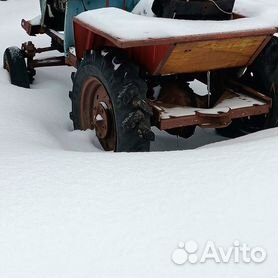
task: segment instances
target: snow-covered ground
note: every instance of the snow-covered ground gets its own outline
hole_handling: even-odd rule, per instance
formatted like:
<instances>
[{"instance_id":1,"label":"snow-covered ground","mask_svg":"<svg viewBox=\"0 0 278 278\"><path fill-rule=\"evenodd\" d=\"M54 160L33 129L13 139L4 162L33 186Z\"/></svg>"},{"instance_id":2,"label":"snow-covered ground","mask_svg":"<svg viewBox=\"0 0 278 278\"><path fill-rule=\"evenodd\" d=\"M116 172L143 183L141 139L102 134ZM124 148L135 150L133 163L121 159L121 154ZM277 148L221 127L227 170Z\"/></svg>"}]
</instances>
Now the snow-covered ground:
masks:
<instances>
[{"instance_id":1,"label":"snow-covered ground","mask_svg":"<svg viewBox=\"0 0 278 278\"><path fill-rule=\"evenodd\" d=\"M8 75L4 70L0 70L0 278L26 278L49 277L53 278L90 277L134 277L147 278L152 277L232 278L275 278L278 274L278 170L278 129L269 130L238 139L225 141L212 131L200 130L189 140L176 139L158 131L151 153L131 154L103 153L93 132L74 131L68 116L70 109L68 92L71 88L70 68L61 67L53 69L39 69L34 83L29 90L10 85ZM172 262L171 257L179 241L196 240L201 251L209 239L228 249L237 240L252 247L261 246L267 251L267 257L264 263L218 263L213 262L177 265ZM0 2L0 56L6 47L19 44L30 39L19 26L21 18L31 19L39 14L39 0L9 0ZM236 7L247 9L248 4L257 8L277 7L275 0L238 0ZM42 36L33 39L38 46L45 46L49 39Z\"/></svg>"}]
</instances>

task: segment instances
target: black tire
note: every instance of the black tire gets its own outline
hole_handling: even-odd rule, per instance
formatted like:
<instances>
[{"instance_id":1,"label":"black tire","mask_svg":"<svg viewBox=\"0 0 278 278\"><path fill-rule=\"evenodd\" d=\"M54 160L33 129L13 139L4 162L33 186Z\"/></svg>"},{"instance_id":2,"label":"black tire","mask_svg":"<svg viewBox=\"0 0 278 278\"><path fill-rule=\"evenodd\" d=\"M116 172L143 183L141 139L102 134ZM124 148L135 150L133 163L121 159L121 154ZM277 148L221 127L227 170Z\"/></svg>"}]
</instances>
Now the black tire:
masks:
<instances>
[{"instance_id":1,"label":"black tire","mask_svg":"<svg viewBox=\"0 0 278 278\"><path fill-rule=\"evenodd\" d=\"M266 118L264 115L260 116L252 117L249 119L242 119L236 120L229 126L227 128L217 129L217 133L225 137L234 138L248 134L265 129L269 128L278 127L278 38L273 37L269 43L265 48L259 55L254 62L249 68L246 73L242 78L242 82L253 88L258 91L272 98L272 108L268 116Z\"/></svg>"},{"instance_id":2,"label":"black tire","mask_svg":"<svg viewBox=\"0 0 278 278\"><path fill-rule=\"evenodd\" d=\"M244 77L245 81L246 82L255 89L259 91L272 98L272 109L265 123L265 128L272 128L278 126L278 38L273 36L271 40L265 48L260 54L250 68Z\"/></svg>"},{"instance_id":3,"label":"black tire","mask_svg":"<svg viewBox=\"0 0 278 278\"><path fill-rule=\"evenodd\" d=\"M217 128L216 131L218 134L224 137L231 138L235 138L253 133L261 130L264 129L266 119L265 116L255 116L249 119L247 118L238 119L234 120L233 121L228 127L222 128Z\"/></svg>"},{"instance_id":4,"label":"black tire","mask_svg":"<svg viewBox=\"0 0 278 278\"><path fill-rule=\"evenodd\" d=\"M126 152L149 151L150 141L154 139L154 135L151 131L150 116L151 118L151 110L146 101L147 86L143 79L139 77L139 72L138 68L124 57L120 55L114 55L112 50L107 51L95 51L91 54L87 54L80 64L78 69L73 79L73 89L70 93L70 97L72 101L72 111L70 114L75 129L83 130L96 128L96 134L104 150L112 150L118 152ZM96 120L99 104L105 102L102 108L107 107L103 117L109 119L105 122L109 128L105 138L99 134L96 124L91 124ZM102 101L96 99L98 91L106 91L109 100L104 96Z\"/></svg>"},{"instance_id":5,"label":"black tire","mask_svg":"<svg viewBox=\"0 0 278 278\"><path fill-rule=\"evenodd\" d=\"M23 53L22 52L18 47L10 47L5 50L3 58L3 67L9 72L10 78L11 83L14 85L25 88L30 88L30 78L27 69L26 64Z\"/></svg>"},{"instance_id":6,"label":"black tire","mask_svg":"<svg viewBox=\"0 0 278 278\"><path fill-rule=\"evenodd\" d=\"M196 127L197 126L187 126L189 127L175 128L166 130L166 132L170 134L171 135L173 135L187 139L194 135Z\"/></svg>"}]
</instances>

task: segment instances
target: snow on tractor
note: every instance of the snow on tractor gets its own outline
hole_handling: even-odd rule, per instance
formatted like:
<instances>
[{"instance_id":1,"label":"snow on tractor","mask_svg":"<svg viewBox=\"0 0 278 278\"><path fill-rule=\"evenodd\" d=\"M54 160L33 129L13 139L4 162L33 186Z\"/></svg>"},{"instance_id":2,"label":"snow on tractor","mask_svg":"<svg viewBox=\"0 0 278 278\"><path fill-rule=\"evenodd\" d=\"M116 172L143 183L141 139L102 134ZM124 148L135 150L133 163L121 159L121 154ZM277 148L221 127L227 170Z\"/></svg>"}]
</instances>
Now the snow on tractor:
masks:
<instances>
[{"instance_id":1,"label":"snow on tractor","mask_svg":"<svg viewBox=\"0 0 278 278\"><path fill-rule=\"evenodd\" d=\"M144 16L146 9L135 14L138 0L101 0L95 1L79 0L41 0L41 16L28 21L22 19L22 26L30 36L45 34L51 37L51 46L37 49L32 42L23 43L21 48L11 47L6 49L4 56L4 68L8 70L12 84L29 88L39 67L67 65L75 67L77 71L72 74L73 87L69 94L72 102L72 111L70 115L75 129L85 130L93 128L104 150L121 152L142 151L149 151L150 141L154 140L153 126L177 136L187 138L193 135L196 127L207 128L214 128L223 135L232 137L266 128L276 127L278 123L278 40L275 35L277 28L232 12L235 0L155 0L152 5L152 10L156 16ZM36 60L36 53L58 50L62 55ZM205 86L205 93L201 94L194 86L196 82Z\"/></svg>"}]
</instances>

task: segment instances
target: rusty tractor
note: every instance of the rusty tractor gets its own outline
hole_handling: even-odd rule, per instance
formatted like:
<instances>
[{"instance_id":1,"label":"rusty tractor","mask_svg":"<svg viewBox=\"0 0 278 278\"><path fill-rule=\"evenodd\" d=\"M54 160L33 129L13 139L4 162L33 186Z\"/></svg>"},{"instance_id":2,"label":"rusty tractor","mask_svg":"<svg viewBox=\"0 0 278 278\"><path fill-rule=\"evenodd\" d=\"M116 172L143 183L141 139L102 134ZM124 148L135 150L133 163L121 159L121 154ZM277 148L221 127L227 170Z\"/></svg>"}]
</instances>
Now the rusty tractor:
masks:
<instances>
[{"instance_id":1,"label":"rusty tractor","mask_svg":"<svg viewBox=\"0 0 278 278\"><path fill-rule=\"evenodd\" d=\"M207 128L214 128L221 134L228 137L238 136L278 125L278 40L275 35L277 28L251 28L241 31L152 38L121 38L100 24L94 23L94 14L89 12L101 9L101 19L105 22L112 20L108 12L113 8L113 14L123 18L129 16L140 17L131 13L138 0L91 1L83 0L41 0L41 16L31 20L22 20L22 26L30 36L45 34L51 38L51 45L44 48L38 48L30 41L22 44L21 48L13 47L7 48L4 54L4 68L8 70L12 84L23 87L29 88L39 67L68 65L77 69L72 75L73 87L69 94L72 104L70 116L75 129L83 130L94 129L97 137L104 150L120 152L149 151L150 143L155 137L151 128L154 126L171 134L185 138L192 136L196 127ZM189 1L179 0L164 1L154 1L152 9L158 17L166 17L168 21L202 19L205 24L206 19L225 20L239 20L245 16L232 13L234 1L228 0L193 0ZM62 55L41 59L35 58L38 53L46 52L56 50ZM207 94L201 95L193 89L192 82L198 82L206 87ZM92 20L84 20L92 15ZM119 30L125 26L118 26Z\"/></svg>"}]
</instances>

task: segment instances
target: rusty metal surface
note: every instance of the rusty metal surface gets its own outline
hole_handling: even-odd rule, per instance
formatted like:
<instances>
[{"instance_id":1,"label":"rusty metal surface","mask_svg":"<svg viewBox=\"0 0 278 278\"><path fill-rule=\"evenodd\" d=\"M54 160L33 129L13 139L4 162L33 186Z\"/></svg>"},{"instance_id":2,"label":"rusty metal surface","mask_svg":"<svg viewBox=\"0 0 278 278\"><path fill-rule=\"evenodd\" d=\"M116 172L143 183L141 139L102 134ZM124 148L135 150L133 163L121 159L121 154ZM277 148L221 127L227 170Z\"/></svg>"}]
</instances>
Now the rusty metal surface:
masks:
<instances>
[{"instance_id":1,"label":"rusty metal surface","mask_svg":"<svg viewBox=\"0 0 278 278\"><path fill-rule=\"evenodd\" d=\"M33 66L34 68L43 67L57 66L61 66L65 65L65 57L63 56L56 56L58 57L53 57L42 59L37 59L33 60Z\"/></svg>"},{"instance_id":2,"label":"rusty metal surface","mask_svg":"<svg viewBox=\"0 0 278 278\"><path fill-rule=\"evenodd\" d=\"M31 36L35 36L36 34L40 34L44 33L44 30L41 25L34 25L30 23L31 22L24 19L21 20L21 25L23 29L27 32L27 34Z\"/></svg>"},{"instance_id":3,"label":"rusty metal surface","mask_svg":"<svg viewBox=\"0 0 278 278\"><path fill-rule=\"evenodd\" d=\"M64 38L63 34L60 34L59 32L52 29L45 29L45 33L49 36L51 37L52 41L51 40L51 45L55 47L58 51L63 52L64 52Z\"/></svg>"},{"instance_id":4,"label":"rusty metal surface","mask_svg":"<svg viewBox=\"0 0 278 278\"><path fill-rule=\"evenodd\" d=\"M272 105L272 99L269 97L261 93L256 90L241 83L236 81L229 81L231 85L232 86L233 86L235 90L240 90L255 98L261 99L265 101L267 103L271 105Z\"/></svg>"},{"instance_id":5,"label":"rusty metal surface","mask_svg":"<svg viewBox=\"0 0 278 278\"><path fill-rule=\"evenodd\" d=\"M26 31L28 35L33 36L37 35L38 34L47 34L52 39L51 43L51 47L61 52L63 52L64 40L64 38L62 34L57 31L54 30L40 25L34 25L29 21L24 20L26 19L22 19L21 24L22 28Z\"/></svg>"},{"instance_id":6,"label":"rusty metal surface","mask_svg":"<svg viewBox=\"0 0 278 278\"><path fill-rule=\"evenodd\" d=\"M34 44L30 41L27 42L22 44L21 50L23 51L24 55L27 59L27 66L28 70L33 70L34 68L41 67L56 66L65 65L65 57L63 56L52 57L41 59L34 59L35 55L38 53L49 52L47 51L55 50L56 48L52 46L43 48L36 48Z\"/></svg>"},{"instance_id":7,"label":"rusty metal surface","mask_svg":"<svg viewBox=\"0 0 278 278\"><path fill-rule=\"evenodd\" d=\"M95 129L98 138L104 150L108 151L115 150L116 144L116 137L114 125L113 120L113 113L112 104L109 96L105 88L99 80L95 77L91 77L86 80L82 88L81 94L80 107L80 116L81 128L82 130L91 129Z\"/></svg>"},{"instance_id":8,"label":"rusty metal surface","mask_svg":"<svg viewBox=\"0 0 278 278\"><path fill-rule=\"evenodd\" d=\"M35 59L36 54L41 53L57 50L61 52L61 47L60 42L61 44L61 38L57 36L56 40L52 39L51 46L40 48L36 48L34 44L30 41L26 42L22 44L21 49L27 61L27 68L28 70L31 74L33 77L35 74L35 68L41 67L60 66L67 64L66 63L65 56L55 56L47 58L39 59ZM52 33L55 38L56 34L50 30L47 31L51 33Z\"/></svg>"},{"instance_id":9,"label":"rusty metal surface","mask_svg":"<svg viewBox=\"0 0 278 278\"><path fill-rule=\"evenodd\" d=\"M167 119L160 119L159 115L159 111L154 107L154 112L157 120L155 124L159 129L164 130L180 127L190 126L195 125L205 128L219 128L226 127L230 124L233 119L243 118L246 117L259 115L268 114L270 110L270 106L267 104L260 106L254 106L246 108L242 108L231 110L227 112L223 112L219 114L209 114L201 113L197 111L196 114L191 116L175 117Z\"/></svg>"},{"instance_id":10,"label":"rusty metal surface","mask_svg":"<svg viewBox=\"0 0 278 278\"><path fill-rule=\"evenodd\" d=\"M150 102L151 107L152 105L154 116L154 123L159 129L164 130L189 126L199 126L203 128L221 128L226 127L235 119L267 114L270 112L271 106L271 98L268 97L245 86L243 90L245 95L250 97L259 102L250 103L250 106L240 107L236 108L215 106L214 108L210 109L198 109L197 107L187 115L177 115L169 113L167 117L163 116L163 114L165 111L165 107L170 106L166 103L162 103L161 101L156 101ZM192 109L192 107L180 107L179 108L185 111ZM228 91L234 92L233 88L229 88ZM239 85L237 84L236 90L239 91ZM243 93L242 91L239 92Z\"/></svg>"},{"instance_id":11,"label":"rusty metal surface","mask_svg":"<svg viewBox=\"0 0 278 278\"><path fill-rule=\"evenodd\" d=\"M69 52L65 58L65 61L66 65L72 66L76 68L77 68L78 62L77 57L73 54Z\"/></svg>"}]
</instances>

